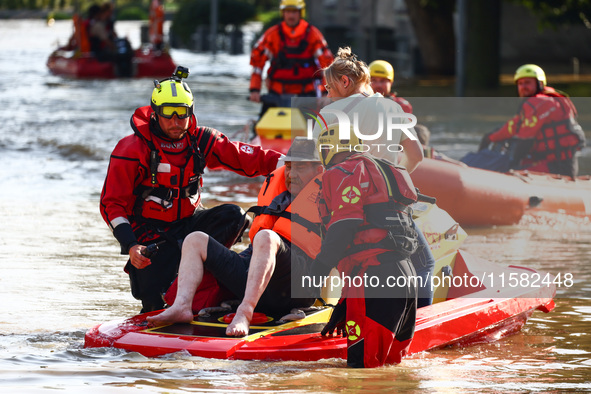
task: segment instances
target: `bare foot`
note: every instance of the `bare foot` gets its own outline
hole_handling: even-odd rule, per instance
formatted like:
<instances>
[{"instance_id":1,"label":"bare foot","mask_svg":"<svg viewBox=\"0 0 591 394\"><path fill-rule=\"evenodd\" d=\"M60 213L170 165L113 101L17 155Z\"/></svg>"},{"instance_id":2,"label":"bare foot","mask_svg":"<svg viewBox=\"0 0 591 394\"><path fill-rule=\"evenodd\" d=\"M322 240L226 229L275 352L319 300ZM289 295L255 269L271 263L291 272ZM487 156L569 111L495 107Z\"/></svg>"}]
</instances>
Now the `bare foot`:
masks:
<instances>
[{"instance_id":1,"label":"bare foot","mask_svg":"<svg viewBox=\"0 0 591 394\"><path fill-rule=\"evenodd\" d=\"M173 305L158 315L150 316L146 318L147 322L152 326L168 324L177 323L187 323L192 321L194 317L191 309L179 308Z\"/></svg>"},{"instance_id":2,"label":"bare foot","mask_svg":"<svg viewBox=\"0 0 591 394\"><path fill-rule=\"evenodd\" d=\"M239 309L236 314L232 321L228 326L226 330L226 335L231 336L242 337L248 335L249 331L249 327L251 318L252 318L252 314L250 314L250 318L246 316L246 314Z\"/></svg>"}]
</instances>

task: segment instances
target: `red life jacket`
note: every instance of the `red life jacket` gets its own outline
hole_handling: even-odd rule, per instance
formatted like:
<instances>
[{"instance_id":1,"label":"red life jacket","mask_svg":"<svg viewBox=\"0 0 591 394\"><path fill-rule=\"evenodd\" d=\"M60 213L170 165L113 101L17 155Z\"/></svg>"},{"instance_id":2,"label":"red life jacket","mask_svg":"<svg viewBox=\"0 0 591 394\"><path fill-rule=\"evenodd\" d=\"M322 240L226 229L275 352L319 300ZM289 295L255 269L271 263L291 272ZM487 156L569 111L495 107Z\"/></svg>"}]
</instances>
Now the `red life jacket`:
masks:
<instances>
[{"instance_id":1,"label":"red life jacket","mask_svg":"<svg viewBox=\"0 0 591 394\"><path fill-rule=\"evenodd\" d=\"M170 143L182 143L187 144L185 165L181 167L171 163L166 154L165 143L155 143L154 136L150 129L150 119L153 111L148 105L137 110L132 117L131 124L135 134L145 142L150 149L149 177L144 178L134 192L137 196L134 211L135 217L152 222L162 222L169 224L192 215L199 203L199 199L193 203L190 198L199 193L202 182L201 177L205 167L206 159L211 151L215 138L212 129L205 127L196 127L193 121L186 135L182 140Z\"/></svg>"},{"instance_id":2,"label":"red life jacket","mask_svg":"<svg viewBox=\"0 0 591 394\"><path fill-rule=\"evenodd\" d=\"M412 114L412 106L409 101L401 97L397 97L396 93L391 93L388 97L400 105L403 111L403 112L407 113Z\"/></svg>"},{"instance_id":3,"label":"red life jacket","mask_svg":"<svg viewBox=\"0 0 591 394\"><path fill-rule=\"evenodd\" d=\"M363 161L372 181L376 186L378 192L363 196L364 223L360 226L349 249L348 257L341 261L338 267L340 272L347 273L360 262L366 262L369 256L373 256L391 250L395 251L401 248L413 252L416 247L416 233L412 227L412 210L409 206L418 200L417 192L407 171L402 167L396 166L385 160L362 154L356 154L351 156L345 161L334 166L328 171L341 171L352 174L359 161ZM321 198L319 207L322 223L326 227L332 219L337 220L325 202ZM374 264L378 260L373 259Z\"/></svg>"},{"instance_id":4,"label":"red life jacket","mask_svg":"<svg viewBox=\"0 0 591 394\"><path fill-rule=\"evenodd\" d=\"M550 113L549 118L550 120L546 122L540 132L535 135L535 142L531 152L533 160L552 161L572 159L576 151L581 149L584 145L585 141L584 133L581 127L576 120L576 110L571 100L566 96L558 92L551 88L547 87L543 91L533 97L557 97L555 105L560 112L556 114ZM533 106L530 100L525 100L524 105L528 104ZM539 112L543 111L541 108Z\"/></svg>"},{"instance_id":5,"label":"red life jacket","mask_svg":"<svg viewBox=\"0 0 591 394\"><path fill-rule=\"evenodd\" d=\"M315 80L322 80L322 73L318 72L320 68L314 55L313 48L309 43L309 39L311 27L307 22L302 20L296 28L296 33L291 37L286 36L283 26L283 22L278 25L277 29L281 42L279 51L272 60L268 71L268 75L271 80L285 84L301 84L303 93L305 85L312 83Z\"/></svg>"},{"instance_id":6,"label":"red life jacket","mask_svg":"<svg viewBox=\"0 0 591 394\"><path fill-rule=\"evenodd\" d=\"M298 194L291 204L281 211L274 209L272 202L276 197L288 192L285 185L285 167L283 166L271 174L261 189L258 196L258 206L251 211L259 212L253 221L249 234L251 242L258 231L265 229L272 230L298 247L313 259L319 253L321 244L320 233L320 220L316 203L320 191L319 176L308 183Z\"/></svg>"}]
</instances>

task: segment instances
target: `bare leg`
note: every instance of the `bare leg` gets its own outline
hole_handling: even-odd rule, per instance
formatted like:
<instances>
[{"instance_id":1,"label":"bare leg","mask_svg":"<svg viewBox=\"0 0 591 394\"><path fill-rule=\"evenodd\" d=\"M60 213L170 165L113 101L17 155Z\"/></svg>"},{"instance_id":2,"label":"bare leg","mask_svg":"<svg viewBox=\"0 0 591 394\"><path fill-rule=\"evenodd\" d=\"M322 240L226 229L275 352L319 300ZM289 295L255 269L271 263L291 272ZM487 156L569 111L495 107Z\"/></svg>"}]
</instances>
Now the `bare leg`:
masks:
<instances>
[{"instance_id":1,"label":"bare leg","mask_svg":"<svg viewBox=\"0 0 591 394\"><path fill-rule=\"evenodd\" d=\"M189 322L193 320L192 303L196 290L202 280L204 271L203 264L207 257L207 247L209 240L209 236L202 232L193 232L186 237L182 246L182 252L178 277L178 291L173 305L158 315L147 317L147 321L151 326L179 322Z\"/></svg>"},{"instance_id":2,"label":"bare leg","mask_svg":"<svg viewBox=\"0 0 591 394\"><path fill-rule=\"evenodd\" d=\"M280 237L274 232L270 230L261 230L256 235L253 241L253 252L250 264L244 298L238 308L235 316L232 322L227 327L226 334L230 336L246 336L249 331L249 326L256 306L259 300L267 286L275 268L276 258L276 254L281 243Z\"/></svg>"}]
</instances>

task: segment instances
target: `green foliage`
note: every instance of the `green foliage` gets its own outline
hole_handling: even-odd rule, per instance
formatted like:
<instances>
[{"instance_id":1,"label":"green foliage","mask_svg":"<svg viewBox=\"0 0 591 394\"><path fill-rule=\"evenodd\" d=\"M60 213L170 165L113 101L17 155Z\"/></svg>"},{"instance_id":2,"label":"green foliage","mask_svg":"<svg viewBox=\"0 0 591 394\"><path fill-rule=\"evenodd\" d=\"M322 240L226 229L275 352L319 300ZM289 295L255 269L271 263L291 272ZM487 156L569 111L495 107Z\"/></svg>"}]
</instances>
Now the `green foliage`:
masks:
<instances>
[{"instance_id":1,"label":"green foliage","mask_svg":"<svg viewBox=\"0 0 591 394\"><path fill-rule=\"evenodd\" d=\"M542 1L538 0L509 0L514 3L523 5L529 9L540 18L540 28L555 28L560 25L570 24L575 25L584 24L587 28L591 28L591 0L546 0Z\"/></svg>"},{"instance_id":2,"label":"green foliage","mask_svg":"<svg viewBox=\"0 0 591 394\"><path fill-rule=\"evenodd\" d=\"M172 21L171 29L182 42L188 43L191 39L191 35L195 32L197 27L201 25L205 26L209 26L210 22L211 8L210 10L211 0L185 0L180 6ZM230 25L239 27L256 16L256 10L254 5L250 2L242 0L218 0L218 25L220 32Z\"/></svg>"},{"instance_id":3,"label":"green foliage","mask_svg":"<svg viewBox=\"0 0 591 394\"><path fill-rule=\"evenodd\" d=\"M259 21L263 22L263 31L267 30L268 28L281 22L281 17L279 12L278 11L274 11L261 15L259 15Z\"/></svg>"},{"instance_id":4,"label":"green foliage","mask_svg":"<svg viewBox=\"0 0 591 394\"><path fill-rule=\"evenodd\" d=\"M128 8L138 8L145 9L146 14L149 8L150 0L4 0L0 0L0 9L33 9L37 10L50 9L55 11L58 10L66 12L72 9L77 9L86 10L93 4L102 4L111 1L113 1L115 5L115 9L118 11Z\"/></svg>"},{"instance_id":5,"label":"green foliage","mask_svg":"<svg viewBox=\"0 0 591 394\"><path fill-rule=\"evenodd\" d=\"M117 20L146 20L149 18L149 14L148 9L140 5L127 5L117 9Z\"/></svg>"},{"instance_id":6,"label":"green foliage","mask_svg":"<svg viewBox=\"0 0 591 394\"><path fill-rule=\"evenodd\" d=\"M258 13L265 13L269 11L278 10L279 1L277 0L253 0L253 2L256 8Z\"/></svg>"},{"instance_id":7,"label":"green foliage","mask_svg":"<svg viewBox=\"0 0 591 394\"><path fill-rule=\"evenodd\" d=\"M72 17L73 16L69 13L57 11L56 12L52 12L48 14L48 18L52 18L55 20L70 20Z\"/></svg>"},{"instance_id":8,"label":"green foliage","mask_svg":"<svg viewBox=\"0 0 591 394\"><path fill-rule=\"evenodd\" d=\"M568 24L577 25L583 23L586 27L591 29L591 0L506 0L506 1L522 5L531 10L534 14L540 18L540 27L545 28L555 28L560 25ZM418 0L421 7L427 11L439 13L453 11L455 8L456 0ZM415 0L406 0L409 1L417 1Z\"/></svg>"},{"instance_id":9,"label":"green foliage","mask_svg":"<svg viewBox=\"0 0 591 394\"><path fill-rule=\"evenodd\" d=\"M23 8L22 2L19 0L3 0L2 3L2 8L8 9L10 10L14 10Z\"/></svg>"}]
</instances>

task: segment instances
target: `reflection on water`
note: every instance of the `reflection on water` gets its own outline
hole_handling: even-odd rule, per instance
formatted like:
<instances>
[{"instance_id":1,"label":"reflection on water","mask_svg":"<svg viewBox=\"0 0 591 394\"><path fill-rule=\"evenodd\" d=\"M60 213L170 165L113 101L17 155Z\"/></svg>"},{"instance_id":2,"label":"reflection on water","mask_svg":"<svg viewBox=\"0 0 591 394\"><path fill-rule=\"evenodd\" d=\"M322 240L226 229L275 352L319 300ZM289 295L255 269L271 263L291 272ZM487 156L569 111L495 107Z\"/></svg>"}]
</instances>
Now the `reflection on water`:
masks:
<instances>
[{"instance_id":1,"label":"reflection on water","mask_svg":"<svg viewBox=\"0 0 591 394\"><path fill-rule=\"evenodd\" d=\"M453 348L418 354L404 360L401 365L370 370L348 370L343 360L324 360L317 362L264 362L209 360L182 353L173 354L157 359L150 359L135 353L126 353L116 349L82 349L74 344L82 341L83 331L10 336L6 344L12 355L11 361L2 361L0 375L3 387L15 392L26 387L40 387L74 393L85 387L120 389L140 389L144 392L230 391L253 392L269 391L305 392L389 392L395 387L397 392L550 392L572 391L579 392L588 390L591 345L586 335L589 325L590 314L585 300L559 300L556 310L550 315L535 314L520 333L497 342L463 349ZM27 383L22 381L23 374L27 376Z\"/></svg>"},{"instance_id":2,"label":"reflection on water","mask_svg":"<svg viewBox=\"0 0 591 394\"><path fill-rule=\"evenodd\" d=\"M554 216L544 220L527 218L517 226L469 230L465 248L471 253L505 264L522 265L554 273L569 272L575 276L574 287L558 289L557 308L549 314L535 313L520 333L493 343L463 349L453 348L414 355L398 366L359 371L346 369L344 360L325 360L318 362L251 362L202 359L181 353L153 359L115 349L82 349L85 330L99 323L139 312L139 303L131 297L126 275L122 272L124 257L98 212L98 199L111 150L120 138L130 133L129 118L134 108L146 104L153 85L150 80L101 81L72 81L49 75L44 63L57 37L64 42L71 32L70 22L58 22L50 29L40 21L3 21L0 25L0 72L4 77L0 106L5 114L0 132L0 218L0 285L3 302L0 307L0 388L7 393L54 392L78 393L89 389L101 392L192 392L196 391L289 392L388 392L393 390L405 392L550 392L587 390L591 375L591 322L589 257L591 246L591 224L585 220ZM212 57L173 50L173 59L193 70L189 82L195 92L199 122L238 136L243 125L256 116L259 108L245 101L249 76L248 55ZM204 200L209 203L235 201L246 207L255 202L260 180L248 180L226 173L208 173L205 181ZM439 118L429 118L433 144L456 159L474 147L481 136L476 126L459 130ZM135 47L139 42L139 24L127 21L118 25L120 35L129 35ZM492 116L483 120L491 125L500 119Z\"/></svg>"},{"instance_id":3,"label":"reflection on water","mask_svg":"<svg viewBox=\"0 0 591 394\"><path fill-rule=\"evenodd\" d=\"M515 265L535 268L556 275L560 274L563 279L566 273L572 275L575 282L571 285L567 283L557 284L557 296L568 298L589 297L591 289L591 275L587 263L591 254L591 224L588 219L569 217L565 215L553 214L543 217L537 217L525 216L518 226L510 226L493 229L468 229L469 236L463 247L478 256L486 256L489 260L508 265Z\"/></svg>"}]
</instances>

